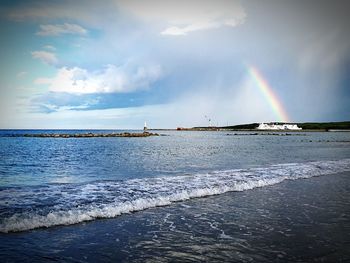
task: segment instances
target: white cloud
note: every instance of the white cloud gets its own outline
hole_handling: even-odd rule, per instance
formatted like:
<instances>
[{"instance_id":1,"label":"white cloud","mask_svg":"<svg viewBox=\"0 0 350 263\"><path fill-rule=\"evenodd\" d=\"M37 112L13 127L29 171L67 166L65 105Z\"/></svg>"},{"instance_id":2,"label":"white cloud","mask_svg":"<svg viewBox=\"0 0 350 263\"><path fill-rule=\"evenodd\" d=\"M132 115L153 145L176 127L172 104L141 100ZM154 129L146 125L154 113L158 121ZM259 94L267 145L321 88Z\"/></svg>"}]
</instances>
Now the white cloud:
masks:
<instances>
[{"instance_id":1,"label":"white cloud","mask_svg":"<svg viewBox=\"0 0 350 263\"><path fill-rule=\"evenodd\" d=\"M44 63L50 65L55 65L57 62L56 54L51 52L45 51L32 51L31 54L33 58L38 59Z\"/></svg>"},{"instance_id":2,"label":"white cloud","mask_svg":"<svg viewBox=\"0 0 350 263\"><path fill-rule=\"evenodd\" d=\"M53 92L63 92L80 94L97 93L117 93L130 92L149 88L150 84L151 84L160 78L161 72L160 66L156 65L152 65L136 67L129 65L125 65L122 67L117 67L114 65L107 65L103 70L99 71L90 72L85 69L76 67L72 68L68 68L64 67L59 69L55 77L51 78L39 78L35 80L35 84L44 84L49 85L49 90Z\"/></svg>"},{"instance_id":3,"label":"white cloud","mask_svg":"<svg viewBox=\"0 0 350 263\"><path fill-rule=\"evenodd\" d=\"M46 45L42 48L44 48L51 51L55 51L56 49L54 46L50 45Z\"/></svg>"},{"instance_id":4,"label":"white cloud","mask_svg":"<svg viewBox=\"0 0 350 263\"><path fill-rule=\"evenodd\" d=\"M190 32L201 30L211 29L218 28L225 25L225 26L229 26L233 27L243 22L242 20L238 20L230 19L232 20L223 21L207 22L190 24L190 25L184 27L180 27L174 26L168 28L161 32L162 35L175 35L173 36L180 35L185 35Z\"/></svg>"},{"instance_id":5,"label":"white cloud","mask_svg":"<svg viewBox=\"0 0 350 263\"><path fill-rule=\"evenodd\" d=\"M193 0L189 1L175 1L153 0L140 1L134 0L128 0L119 2L120 7L125 9L142 19L149 20L156 20L169 25L160 33L164 35L185 35L190 32L209 29L218 28L224 26L234 27L243 23L246 16L245 12L239 1L232 0L202 1Z\"/></svg>"},{"instance_id":6,"label":"white cloud","mask_svg":"<svg viewBox=\"0 0 350 263\"><path fill-rule=\"evenodd\" d=\"M192 24L184 27L180 27L174 26L168 28L161 32L162 35L175 35L173 36L180 35L185 35L190 32L194 31L201 30L216 28L220 27L220 24L218 23L212 22L214 23L202 23Z\"/></svg>"},{"instance_id":7,"label":"white cloud","mask_svg":"<svg viewBox=\"0 0 350 263\"><path fill-rule=\"evenodd\" d=\"M43 104L41 104L40 107L44 107L49 111L56 112L74 110L79 110L86 109L98 103L98 100L94 100L96 101L89 101L80 105L73 105L59 106L52 104L47 104L49 103Z\"/></svg>"},{"instance_id":8,"label":"white cloud","mask_svg":"<svg viewBox=\"0 0 350 263\"><path fill-rule=\"evenodd\" d=\"M23 22L24 21L32 21L36 22L51 21L59 21L63 19L66 21L77 21L95 28L108 24L113 24L118 16L116 15L118 11L113 0L108 0L104 1L103 5L96 1L90 0L84 0L82 5L82 1L77 1L64 0L60 1L37 1L31 4L22 3L14 5L13 7L6 8L2 15L10 20Z\"/></svg>"},{"instance_id":9,"label":"white cloud","mask_svg":"<svg viewBox=\"0 0 350 263\"><path fill-rule=\"evenodd\" d=\"M24 71L20 72L18 72L16 76L18 77L16 78L21 78L28 74L28 72Z\"/></svg>"},{"instance_id":10,"label":"white cloud","mask_svg":"<svg viewBox=\"0 0 350 263\"><path fill-rule=\"evenodd\" d=\"M40 25L40 30L35 34L42 36L58 36L64 34L69 34L86 35L88 31L79 25L75 24L65 23L63 24L54 24Z\"/></svg>"},{"instance_id":11,"label":"white cloud","mask_svg":"<svg viewBox=\"0 0 350 263\"><path fill-rule=\"evenodd\" d=\"M128 18L130 14L147 22L155 22L161 26L160 31L163 35L183 35L193 31L217 28L224 26L233 27L239 25L245 21L246 14L239 0L180 0L176 1L170 0L111 0L105 1L103 6L94 1L86 1L83 6L77 1L66 3L38 3L34 6L23 5L13 9L9 9L6 15L10 19L20 21L32 20L39 21L47 21L47 19L68 19L68 21L78 21L86 25L97 28L112 28L114 31L125 14ZM76 34L85 35L88 33L86 29L76 24L47 24L41 25L38 35L53 36L64 34Z\"/></svg>"}]
</instances>

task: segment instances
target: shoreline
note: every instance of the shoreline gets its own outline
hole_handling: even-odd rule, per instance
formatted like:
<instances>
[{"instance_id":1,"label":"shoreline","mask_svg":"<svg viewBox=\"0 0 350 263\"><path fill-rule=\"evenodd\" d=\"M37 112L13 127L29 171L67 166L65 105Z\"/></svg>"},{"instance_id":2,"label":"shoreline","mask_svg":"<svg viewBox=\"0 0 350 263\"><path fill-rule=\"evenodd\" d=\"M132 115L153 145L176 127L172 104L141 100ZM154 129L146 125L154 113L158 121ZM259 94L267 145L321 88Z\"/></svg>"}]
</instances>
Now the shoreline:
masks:
<instances>
[{"instance_id":1,"label":"shoreline","mask_svg":"<svg viewBox=\"0 0 350 263\"><path fill-rule=\"evenodd\" d=\"M268 130L248 129L233 129L213 128L190 128L172 129L164 128L166 129L160 129L153 128L147 130L156 131L179 131L177 132L186 131L214 131L212 132L219 131L225 131L244 132L263 132L261 133L270 132L293 132L291 133L300 132L346 132L350 132L350 130L333 130L319 129L315 129L295 130Z\"/></svg>"},{"instance_id":2,"label":"shoreline","mask_svg":"<svg viewBox=\"0 0 350 263\"><path fill-rule=\"evenodd\" d=\"M349 171L336 174L312 177L307 179L289 180L270 186L239 192L232 192L175 203L169 206L151 208L135 213L125 214L114 218L97 220L87 223L47 228L1 236L1 241L6 252L0 258L9 258L14 261L21 261L24 257L20 251L28 239L32 241L26 248L26 256L37 256L70 261L79 259L83 253L86 262L98 261L101 256L109 255L108 262L123 261L144 261L164 258L170 261L182 261L186 258L195 258L204 261L259 261L268 262L277 260L282 262L299 261L348 261L350 256L347 246L349 239L344 230L349 229L347 206L349 181ZM57 250L57 246L63 243L69 249ZM50 236L57 242L41 242ZM202 243L202 248L196 245ZM81 253L76 253L78 248Z\"/></svg>"}]
</instances>

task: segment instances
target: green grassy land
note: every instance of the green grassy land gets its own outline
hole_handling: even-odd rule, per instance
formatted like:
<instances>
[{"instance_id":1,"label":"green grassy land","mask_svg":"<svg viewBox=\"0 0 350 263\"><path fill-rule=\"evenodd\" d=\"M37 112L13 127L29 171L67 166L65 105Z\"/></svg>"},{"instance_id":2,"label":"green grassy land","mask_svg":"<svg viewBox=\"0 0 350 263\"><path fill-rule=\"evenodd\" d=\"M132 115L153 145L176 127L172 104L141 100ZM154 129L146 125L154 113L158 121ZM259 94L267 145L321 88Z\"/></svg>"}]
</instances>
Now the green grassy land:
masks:
<instances>
[{"instance_id":1,"label":"green grassy land","mask_svg":"<svg viewBox=\"0 0 350 263\"><path fill-rule=\"evenodd\" d=\"M304 130L350 130L350 121L345 121L347 122L317 122L297 123L290 123L292 124L296 124ZM222 129L244 130L248 130L255 129L259 126L259 123L252 123L250 124L243 124L239 125L229 126L219 127ZM282 123L277 123L280 124L284 124Z\"/></svg>"},{"instance_id":2,"label":"green grassy land","mask_svg":"<svg viewBox=\"0 0 350 263\"><path fill-rule=\"evenodd\" d=\"M311 130L318 129L329 130L333 129L340 130L350 130L350 122L329 122L321 123L311 122L309 123L298 123L298 126L302 128L303 129L307 129Z\"/></svg>"}]
</instances>

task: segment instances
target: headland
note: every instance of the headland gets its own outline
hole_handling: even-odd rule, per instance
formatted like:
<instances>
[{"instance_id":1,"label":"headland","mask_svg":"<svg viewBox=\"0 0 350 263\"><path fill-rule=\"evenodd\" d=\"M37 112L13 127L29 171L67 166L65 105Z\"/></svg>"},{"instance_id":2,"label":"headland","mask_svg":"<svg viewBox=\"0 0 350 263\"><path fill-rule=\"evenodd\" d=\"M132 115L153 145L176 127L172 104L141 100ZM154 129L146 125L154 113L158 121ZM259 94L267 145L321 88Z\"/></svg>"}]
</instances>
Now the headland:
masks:
<instances>
[{"instance_id":1,"label":"headland","mask_svg":"<svg viewBox=\"0 0 350 263\"><path fill-rule=\"evenodd\" d=\"M183 127L179 127L175 130L186 131L245 131L263 131L261 132L268 131L284 131L293 132L297 131L308 132L316 132L339 131L350 131L350 121L346 121L342 122L317 122L295 123L288 123L276 122L268 123L268 125L277 127L281 126L285 126L285 129L276 128L275 130L270 128L266 129L261 129L261 123L257 123L243 124L227 126L201 126L189 128ZM288 127L298 127L298 129L288 129Z\"/></svg>"}]
</instances>

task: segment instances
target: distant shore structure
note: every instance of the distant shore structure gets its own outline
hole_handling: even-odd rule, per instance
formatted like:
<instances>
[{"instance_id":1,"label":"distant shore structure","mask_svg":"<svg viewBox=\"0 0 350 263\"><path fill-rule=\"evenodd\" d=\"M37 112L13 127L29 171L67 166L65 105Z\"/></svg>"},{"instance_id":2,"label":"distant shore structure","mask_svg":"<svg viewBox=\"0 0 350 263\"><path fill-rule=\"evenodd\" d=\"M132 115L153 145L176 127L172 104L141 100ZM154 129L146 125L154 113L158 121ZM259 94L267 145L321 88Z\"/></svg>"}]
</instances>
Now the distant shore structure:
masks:
<instances>
[{"instance_id":1,"label":"distant shore structure","mask_svg":"<svg viewBox=\"0 0 350 263\"><path fill-rule=\"evenodd\" d=\"M147 124L145 120L143 131L144 129L144 132L146 132L148 128L147 129Z\"/></svg>"},{"instance_id":2,"label":"distant shore structure","mask_svg":"<svg viewBox=\"0 0 350 263\"><path fill-rule=\"evenodd\" d=\"M295 124L283 124L265 123L260 123L258 127L256 128L259 130L301 130L303 129L299 127Z\"/></svg>"}]
</instances>

